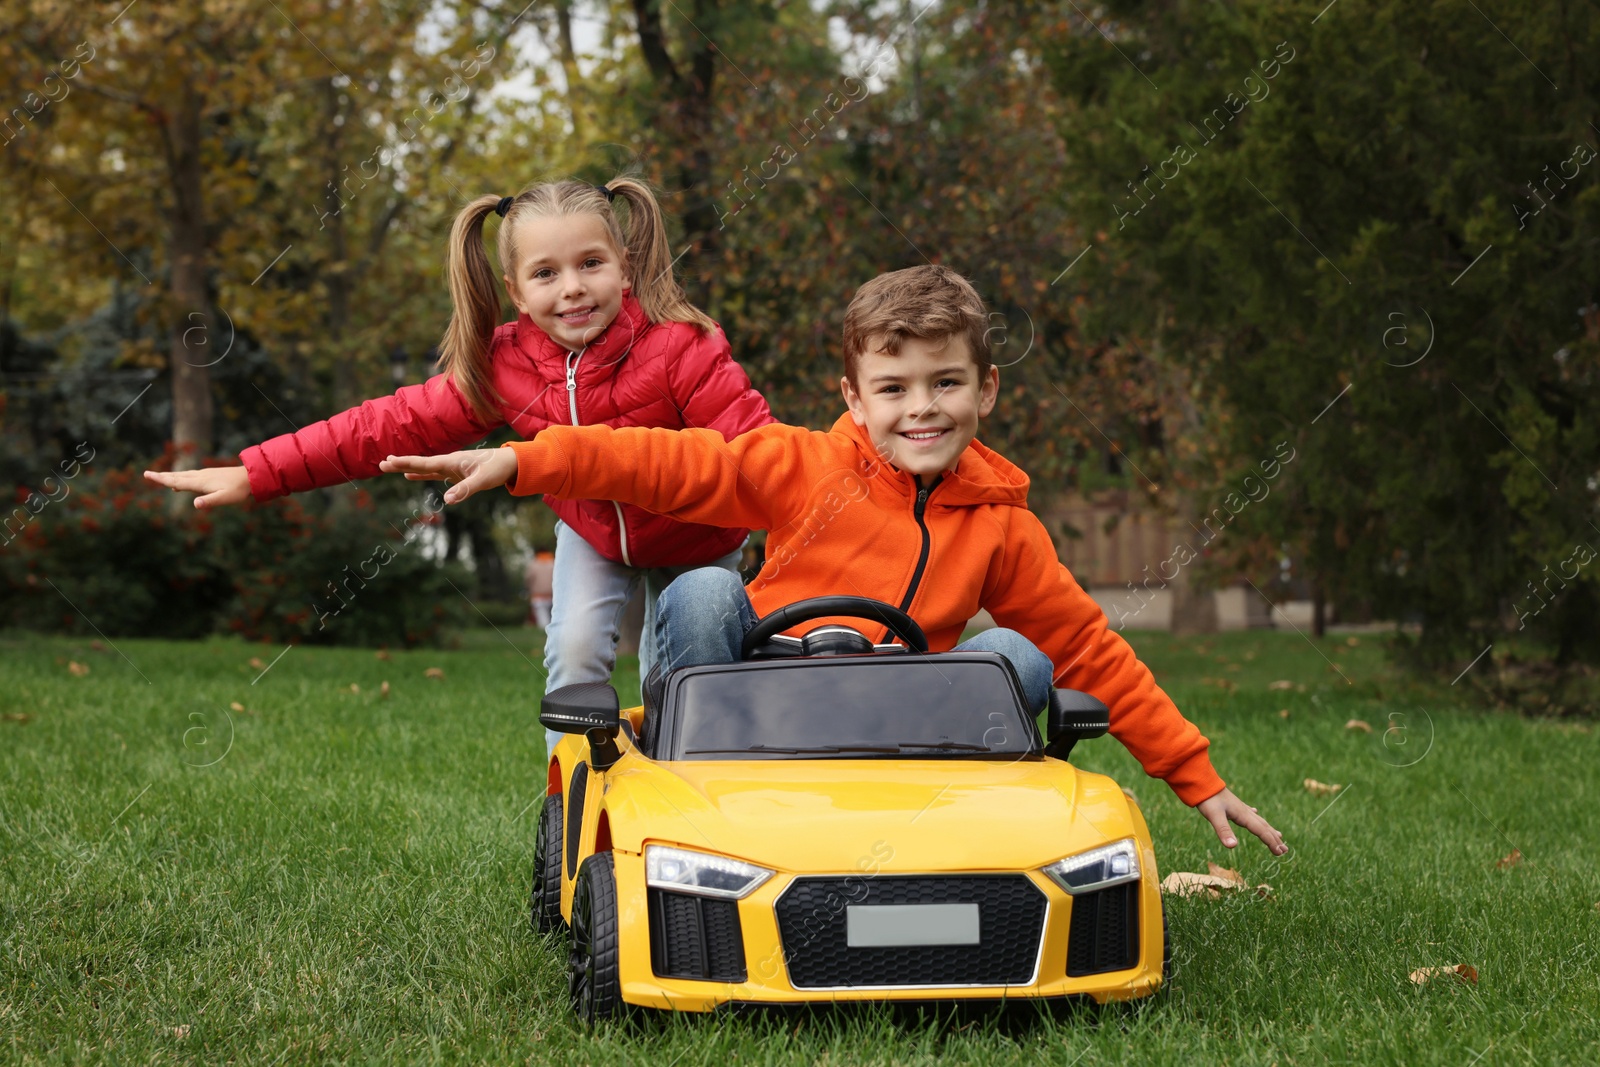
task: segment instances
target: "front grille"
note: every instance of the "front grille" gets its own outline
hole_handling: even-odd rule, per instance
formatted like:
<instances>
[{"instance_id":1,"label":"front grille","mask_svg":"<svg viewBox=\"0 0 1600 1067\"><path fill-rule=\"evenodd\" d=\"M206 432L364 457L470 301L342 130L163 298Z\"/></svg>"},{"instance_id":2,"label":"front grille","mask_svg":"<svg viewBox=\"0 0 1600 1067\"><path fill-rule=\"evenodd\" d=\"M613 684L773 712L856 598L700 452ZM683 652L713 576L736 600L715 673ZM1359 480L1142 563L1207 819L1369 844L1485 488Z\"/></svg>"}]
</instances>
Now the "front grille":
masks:
<instances>
[{"instance_id":1,"label":"front grille","mask_svg":"<svg viewBox=\"0 0 1600 1067\"><path fill-rule=\"evenodd\" d=\"M1077 896L1072 899L1067 959L1067 976L1081 977L1130 968L1136 965L1139 953L1138 881Z\"/></svg>"},{"instance_id":2,"label":"front grille","mask_svg":"<svg viewBox=\"0 0 1600 1067\"><path fill-rule=\"evenodd\" d=\"M660 977L743 983L746 978L744 951L737 903L651 888L648 893L652 970Z\"/></svg>"},{"instance_id":3,"label":"front grille","mask_svg":"<svg viewBox=\"0 0 1600 1067\"><path fill-rule=\"evenodd\" d=\"M942 876L817 877L796 879L775 906L791 983L797 988L896 986L996 986L1028 984L1034 977L1047 906L1045 895L1024 875L950 875ZM849 948L847 941L847 907L854 905L944 904L973 903L979 904L979 944Z\"/></svg>"}]
</instances>

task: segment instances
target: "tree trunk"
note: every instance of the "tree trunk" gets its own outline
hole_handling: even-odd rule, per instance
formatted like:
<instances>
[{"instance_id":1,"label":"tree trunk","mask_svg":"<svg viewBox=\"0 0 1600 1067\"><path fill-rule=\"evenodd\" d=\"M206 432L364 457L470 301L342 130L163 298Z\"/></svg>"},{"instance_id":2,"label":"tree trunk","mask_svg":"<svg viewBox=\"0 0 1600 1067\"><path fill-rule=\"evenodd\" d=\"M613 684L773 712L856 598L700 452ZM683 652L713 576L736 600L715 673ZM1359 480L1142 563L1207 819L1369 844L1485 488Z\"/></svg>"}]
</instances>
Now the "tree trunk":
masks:
<instances>
[{"instance_id":1,"label":"tree trunk","mask_svg":"<svg viewBox=\"0 0 1600 1067\"><path fill-rule=\"evenodd\" d=\"M483 599L498 602L512 601L520 598L509 579L506 569L492 535L492 510L486 507L475 510L466 518L465 529L470 545L478 582L478 596Z\"/></svg>"},{"instance_id":2,"label":"tree trunk","mask_svg":"<svg viewBox=\"0 0 1600 1067\"><path fill-rule=\"evenodd\" d=\"M1314 637L1321 638L1326 635L1326 596L1323 585L1320 579L1314 579L1312 587L1312 629Z\"/></svg>"},{"instance_id":3,"label":"tree trunk","mask_svg":"<svg viewBox=\"0 0 1600 1067\"><path fill-rule=\"evenodd\" d=\"M571 21L571 0L556 0L554 5L556 14L559 57L565 78L570 119L572 124L572 145L582 145L584 132L584 106L580 71L576 60Z\"/></svg>"},{"instance_id":4,"label":"tree trunk","mask_svg":"<svg viewBox=\"0 0 1600 1067\"><path fill-rule=\"evenodd\" d=\"M692 274L694 281L685 287L692 302L703 305L708 299L718 242L718 217L714 200L710 145L716 48L706 34L714 31L719 13L718 0L696 0L690 20L700 32L692 35L687 77L665 49L660 0L633 0L641 51L665 105L669 134L675 139L680 152L679 177L685 199L680 215L684 223L686 243L696 250L692 265L686 265L686 274Z\"/></svg>"},{"instance_id":5,"label":"tree trunk","mask_svg":"<svg viewBox=\"0 0 1600 1067\"><path fill-rule=\"evenodd\" d=\"M1179 567L1176 576L1167 584L1172 596L1172 632L1176 634L1197 634L1218 632L1218 621L1214 596L1212 590L1200 588L1195 579L1195 569L1200 561L1196 559L1186 565ZM1195 529L1194 519L1201 514L1192 492L1180 491L1177 495L1179 509L1176 526L1178 530ZM1203 538L1198 536L1188 542L1196 551L1200 550Z\"/></svg>"},{"instance_id":6,"label":"tree trunk","mask_svg":"<svg viewBox=\"0 0 1600 1067\"><path fill-rule=\"evenodd\" d=\"M356 368L340 346L349 320L351 281L345 211L355 197L360 195L360 178L343 185L340 160L341 128L335 121L340 112L339 92L331 77L324 82L325 123L322 141L325 184L322 191L324 204L318 227L326 232L330 248L330 265L321 275L328 292L324 322L325 334L334 357L333 378L334 388L333 407L342 410L359 402Z\"/></svg>"},{"instance_id":7,"label":"tree trunk","mask_svg":"<svg viewBox=\"0 0 1600 1067\"><path fill-rule=\"evenodd\" d=\"M193 85L185 81L165 119L166 147L174 202L170 221L169 354L173 406L172 439L176 451L175 470L195 469L211 453L213 412L209 367L218 356L207 282L208 254L203 205L203 174L201 135L201 99Z\"/></svg>"},{"instance_id":8,"label":"tree trunk","mask_svg":"<svg viewBox=\"0 0 1600 1067\"><path fill-rule=\"evenodd\" d=\"M690 78L681 99L681 134L686 152L686 164L679 170L687 201L683 214L686 242L696 249L695 258L700 266L694 274L701 282L698 293L692 294L697 303L704 303L709 294L709 284L720 242L718 236L719 223L713 195L712 163L710 150L716 51L709 41L697 36L698 46L693 53ZM717 0L696 0L696 23L704 25L718 16Z\"/></svg>"},{"instance_id":9,"label":"tree trunk","mask_svg":"<svg viewBox=\"0 0 1600 1067\"><path fill-rule=\"evenodd\" d=\"M1183 568L1170 584L1172 595L1172 632L1176 634L1192 634L1215 633L1219 629L1213 590L1197 588L1189 568Z\"/></svg>"}]
</instances>

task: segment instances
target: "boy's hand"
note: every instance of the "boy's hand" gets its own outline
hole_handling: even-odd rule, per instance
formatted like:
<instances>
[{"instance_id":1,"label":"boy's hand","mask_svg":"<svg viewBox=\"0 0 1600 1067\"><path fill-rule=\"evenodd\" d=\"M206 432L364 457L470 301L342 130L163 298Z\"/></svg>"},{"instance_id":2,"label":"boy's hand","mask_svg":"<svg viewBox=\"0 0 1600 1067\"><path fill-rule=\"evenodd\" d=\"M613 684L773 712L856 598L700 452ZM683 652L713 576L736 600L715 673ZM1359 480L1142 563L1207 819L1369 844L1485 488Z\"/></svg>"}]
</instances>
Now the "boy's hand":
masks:
<instances>
[{"instance_id":1,"label":"boy's hand","mask_svg":"<svg viewBox=\"0 0 1600 1067\"><path fill-rule=\"evenodd\" d=\"M199 494L194 501L195 508L207 508L241 503L251 498L248 474L244 466L202 468L176 472L143 471L146 481L178 491L186 491Z\"/></svg>"},{"instance_id":2,"label":"boy's hand","mask_svg":"<svg viewBox=\"0 0 1600 1067\"><path fill-rule=\"evenodd\" d=\"M453 481L442 497L447 504L457 503L482 490L503 487L516 476L518 468L516 453L512 449L499 447L462 451L434 457L410 456L400 457L390 456L379 465L383 472L404 472L407 480L438 480Z\"/></svg>"},{"instance_id":3,"label":"boy's hand","mask_svg":"<svg viewBox=\"0 0 1600 1067\"><path fill-rule=\"evenodd\" d=\"M1280 856L1288 851L1281 834L1257 813L1257 809L1246 804L1232 793L1230 789L1225 789L1196 805L1197 809L1213 826L1222 844L1229 849L1236 847L1237 839L1229 825L1230 821L1255 834L1268 848L1273 855Z\"/></svg>"}]
</instances>

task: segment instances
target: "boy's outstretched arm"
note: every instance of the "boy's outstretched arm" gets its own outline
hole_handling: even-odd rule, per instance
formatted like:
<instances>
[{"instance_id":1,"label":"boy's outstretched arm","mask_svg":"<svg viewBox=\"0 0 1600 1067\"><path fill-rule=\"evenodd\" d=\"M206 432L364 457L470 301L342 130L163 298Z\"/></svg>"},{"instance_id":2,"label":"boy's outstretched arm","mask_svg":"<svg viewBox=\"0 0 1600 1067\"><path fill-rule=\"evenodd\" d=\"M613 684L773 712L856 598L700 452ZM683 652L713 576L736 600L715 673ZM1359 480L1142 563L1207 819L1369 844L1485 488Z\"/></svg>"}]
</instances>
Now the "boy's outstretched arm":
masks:
<instances>
[{"instance_id":1,"label":"boy's outstretched arm","mask_svg":"<svg viewBox=\"0 0 1600 1067\"><path fill-rule=\"evenodd\" d=\"M445 480L448 486L443 496L446 504L456 503L482 490L508 486L516 476L517 464L515 454L504 448L489 448L454 452L438 456L390 456L380 462L379 469L386 473L403 472L408 480Z\"/></svg>"},{"instance_id":2,"label":"boy's outstretched arm","mask_svg":"<svg viewBox=\"0 0 1600 1067\"><path fill-rule=\"evenodd\" d=\"M1197 810L1211 823L1223 845L1231 849L1237 845L1237 840L1228 823L1232 822L1255 834L1268 848L1273 855L1283 855L1289 850L1281 834L1260 815L1255 807L1247 805L1225 787L1222 791L1196 805Z\"/></svg>"},{"instance_id":3,"label":"boy's outstretched arm","mask_svg":"<svg viewBox=\"0 0 1600 1067\"><path fill-rule=\"evenodd\" d=\"M389 457L379 465L384 472L405 472L408 478L444 478L455 481L444 497L451 504L483 489L503 486L516 495L547 493L560 498L611 500L633 504L674 519L720 526L770 529L781 526L801 511L811 491L832 470L850 466L854 455L840 460L837 447L810 439L829 436L775 422L726 441L717 430L643 427L553 426L541 431L534 440L435 457Z\"/></svg>"},{"instance_id":4,"label":"boy's outstretched arm","mask_svg":"<svg viewBox=\"0 0 1600 1067\"><path fill-rule=\"evenodd\" d=\"M998 625L1014 629L1035 643L1056 665L1055 685L1091 693L1108 706L1111 733L1128 748L1149 775L1165 780L1177 795L1209 821L1226 848L1238 844L1230 822L1255 834L1276 856L1288 851L1279 833L1249 805L1235 796L1212 766L1208 755L1209 741L1180 711L1121 636L1110 629L1104 612L1070 575L1039 519L1025 509L1016 509L1008 533L1008 552L1002 569L985 589L984 604Z\"/></svg>"}]
</instances>

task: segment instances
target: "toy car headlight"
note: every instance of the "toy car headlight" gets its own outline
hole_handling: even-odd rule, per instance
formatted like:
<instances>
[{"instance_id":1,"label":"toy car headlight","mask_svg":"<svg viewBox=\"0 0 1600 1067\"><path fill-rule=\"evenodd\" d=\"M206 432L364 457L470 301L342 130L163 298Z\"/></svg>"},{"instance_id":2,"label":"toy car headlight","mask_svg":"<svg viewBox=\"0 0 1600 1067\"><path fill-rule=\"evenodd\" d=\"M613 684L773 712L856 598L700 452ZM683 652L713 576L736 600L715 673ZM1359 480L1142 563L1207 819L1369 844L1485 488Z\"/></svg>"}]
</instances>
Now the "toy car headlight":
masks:
<instances>
[{"instance_id":1,"label":"toy car headlight","mask_svg":"<svg viewBox=\"0 0 1600 1067\"><path fill-rule=\"evenodd\" d=\"M772 870L729 858L660 845L650 845L645 849L647 886L720 899L741 899L754 891L774 874Z\"/></svg>"},{"instance_id":2,"label":"toy car headlight","mask_svg":"<svg viewBox=\"0 0 1600 1067\"><path fill-rule=\"evenodd\" d=\"M1078 895L1138 880L1140 875L1137 845L1132 839L1125 839L1060 860L1042 871L1071 895Z\"/></svg>"}]
</instances>

